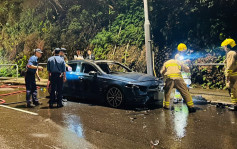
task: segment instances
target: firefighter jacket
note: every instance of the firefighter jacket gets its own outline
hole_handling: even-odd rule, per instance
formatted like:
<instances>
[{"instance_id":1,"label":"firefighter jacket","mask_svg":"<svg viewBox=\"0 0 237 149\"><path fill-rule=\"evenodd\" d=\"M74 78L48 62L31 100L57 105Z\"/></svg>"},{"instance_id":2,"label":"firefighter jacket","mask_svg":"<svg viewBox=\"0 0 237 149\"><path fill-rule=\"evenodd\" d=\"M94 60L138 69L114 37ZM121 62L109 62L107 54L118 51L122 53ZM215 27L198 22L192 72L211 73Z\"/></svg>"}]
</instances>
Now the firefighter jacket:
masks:
<instances>
[{"instance_id":1,"label":"firefighter jacket","mask_svg":"<svg viewBox=\"0 0 237 149\"><path fill-rule=\"evenodd\" d=\"M226 78L229 77L233 76L237 76L237 62L236 64L237 60L236 62L237 58L237 53L234 51L229 51L227 54L225 62L226 66L225 73Z\"/></svg>"},{"instance_id":2,"label":"firefighter jacket","mask_svg":"<svg viewBox=\"0 0 237 149\"><path fill-rule=\"evenodd\" d=\"M165 62L160 72L164 77L166 80L167 78L174 79L182 79L181 71L189 72L190 71L188 66L187 66L182 62L174 59L170 59L172 60L167 60L169 61Z\"/></svg>"}]
</instances>

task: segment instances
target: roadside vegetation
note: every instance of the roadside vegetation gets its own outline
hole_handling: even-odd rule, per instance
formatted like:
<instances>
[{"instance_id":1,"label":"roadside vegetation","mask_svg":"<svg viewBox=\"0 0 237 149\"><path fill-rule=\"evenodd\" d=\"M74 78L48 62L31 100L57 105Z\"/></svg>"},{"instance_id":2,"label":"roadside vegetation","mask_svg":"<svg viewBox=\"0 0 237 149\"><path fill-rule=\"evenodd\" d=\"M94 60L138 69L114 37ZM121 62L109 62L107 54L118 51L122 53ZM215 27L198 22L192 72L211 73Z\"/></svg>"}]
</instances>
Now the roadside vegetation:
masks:
<instances>
[{"instance_id":1,"label":"roadside vegetation","mask_svg":"<svg viewBox=\"0 0 237 149\"><path fill-rule=\"evenodd\" d=\"M110 59L119 61L127 65L136 71L145 72L146 70L145 62L144 33L143 25L144 21L143 3L139 0L37 0L1 0L0 5L0 64L13 63L19 65L19 72L25 68L28 59L33 53L33 48L41 48L44 53L40 62L46 62L48 57L52 55L52 50L56 47L65 47L68 51L68 58L71 60L77 48L83 50L92 49L97 59ZM149 0L150 19L153 43L153 49L155 52L155 70L159 76L159 70L164 61L170 58L175 54L177 45L181 42L187 44L189 49L200 56L192 60L193 63L204 62L222 63L225 55L220 48L220 43L226 38L231 37L237 40L237 0L221 0L217 1L211 0ZM218 88L223 89L225 85L224 81L223 66L203 67L192 67L193 83L198 83L205 88ZM8 76L15 74L5 67L0 67L0 76ZM16 71L13 67L11 70Z\"/></svg>"}]
</instances>

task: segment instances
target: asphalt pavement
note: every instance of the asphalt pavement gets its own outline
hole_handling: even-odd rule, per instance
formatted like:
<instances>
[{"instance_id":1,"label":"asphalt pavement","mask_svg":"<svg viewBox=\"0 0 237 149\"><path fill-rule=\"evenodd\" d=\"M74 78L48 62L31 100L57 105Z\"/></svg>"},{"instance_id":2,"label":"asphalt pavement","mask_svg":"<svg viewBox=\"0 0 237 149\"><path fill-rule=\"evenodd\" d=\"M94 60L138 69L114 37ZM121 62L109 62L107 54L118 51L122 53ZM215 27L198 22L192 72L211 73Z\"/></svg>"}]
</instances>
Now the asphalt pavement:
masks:
<instances>
[{"instance_id":1,"label":"asphalt pavement","mask_svg":"<svg viewBox=\"0 0 237 149\"><path fill-rule=\"evenodd\" d=\"M107 107L103 103L95 101L76 100L64 102L65 107L61 108L48 109L48 105L47 93L43 86L39 91L38 95L43 105L30 109L25 107L25 93L9 96L4 98L7 105L0 106L0 148L28 148L45 149L49 148L82 149L86 148L113 149L146 149L150 148L163 149L197 149L201 148L210 149L222 149L224 148L233 149L237 148L237 112L228 111L226 108L218 108L214 105L208 104L204 101L194 99L196 106L198 109L196 113L189 114L187 107L184 103L173 104L171 110L164 110L161 108L150 109L144 108L132 108L128 107L124 109L116 109ZM9 91L5 90L0 92L1 93Z\"/></svg>"}]
</instances>

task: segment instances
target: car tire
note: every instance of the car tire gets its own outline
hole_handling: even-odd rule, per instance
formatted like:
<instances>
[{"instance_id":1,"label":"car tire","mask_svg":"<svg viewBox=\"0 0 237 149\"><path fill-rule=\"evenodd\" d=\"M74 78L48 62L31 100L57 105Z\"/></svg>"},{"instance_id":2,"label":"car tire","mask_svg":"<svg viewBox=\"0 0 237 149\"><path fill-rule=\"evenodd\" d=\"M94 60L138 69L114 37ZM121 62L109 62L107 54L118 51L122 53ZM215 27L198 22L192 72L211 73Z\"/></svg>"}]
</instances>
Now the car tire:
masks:
<instances>
[{"instance_id":1,"label":"car tire","mask_svg":"<svg viewBox=\"0 0 237 149\"><path fill-rule=\"evenodd\" d=\"M124 95L122 91L117 87L111 87L107 90L106 95L106 103L111 107L115 108L119 108L123 106L125 102Z\"/></svg>"}]
</instances>

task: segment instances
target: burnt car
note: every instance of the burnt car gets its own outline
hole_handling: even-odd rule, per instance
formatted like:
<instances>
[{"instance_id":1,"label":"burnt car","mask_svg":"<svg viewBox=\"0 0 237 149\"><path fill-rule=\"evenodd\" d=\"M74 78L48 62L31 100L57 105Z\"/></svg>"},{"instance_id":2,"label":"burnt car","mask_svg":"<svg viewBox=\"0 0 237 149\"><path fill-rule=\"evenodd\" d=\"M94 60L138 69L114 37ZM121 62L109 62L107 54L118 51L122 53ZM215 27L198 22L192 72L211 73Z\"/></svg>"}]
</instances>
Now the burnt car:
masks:
<instances>
[{"instance_id":1,"label":"burnt car","mask_svg":"<svg viewBox=\"0 0 237 149\"><path fill-rule=\"evenodd\" d=\"M126 104L131 105L138 105L152 103L156 103L163 104L163 81L155 77L146 74L134 72L132 70L118 62L106 60L95 60L97 61L89 60L74 60L67 63L72 67L72 71L67 71L66 74L67 81L64 85L63 90L63 96L68 97L75 97L87 99L105 100L108 105L112 107L117 108L122 106Z\"/></svg>"}]
</instances>

